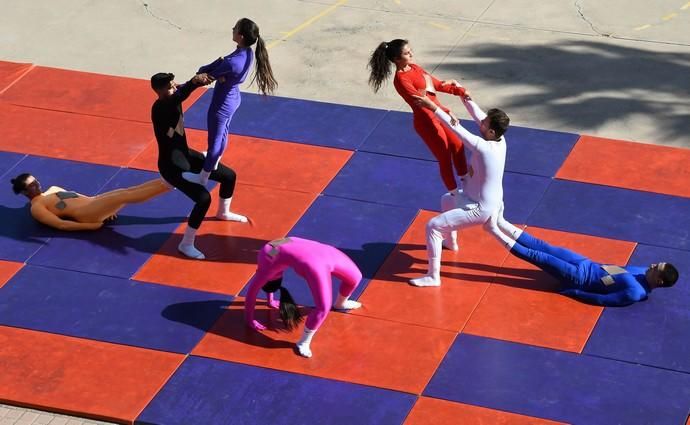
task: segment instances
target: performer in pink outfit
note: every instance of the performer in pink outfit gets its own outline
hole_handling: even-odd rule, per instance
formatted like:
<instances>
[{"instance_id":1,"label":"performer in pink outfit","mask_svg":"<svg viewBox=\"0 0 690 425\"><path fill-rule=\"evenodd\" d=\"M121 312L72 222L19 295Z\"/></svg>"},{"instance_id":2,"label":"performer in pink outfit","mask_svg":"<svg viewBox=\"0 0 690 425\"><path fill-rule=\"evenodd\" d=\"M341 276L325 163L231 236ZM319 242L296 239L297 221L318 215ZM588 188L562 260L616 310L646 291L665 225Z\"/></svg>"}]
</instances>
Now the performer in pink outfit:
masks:
<instances>
[{"instance_id":1,"label":"performer in pink outfit","mask_svg":"<svg viewBox=\"0 0 690 425\"><path fill-rule=\"evenodd\" d=\"M279 307L281 317L288 329L292 329L301 321L302 317L289 292L281 286L284 269L291 267L306 280L315 302L315 307L307 317L303 335L296 345L301 356L308 357L313 356L310 347L311 339L323 322L331 309L332 301L332 275L338 278L342 281L337 299L333 305L334 309L349 310L361 307L361 303L348 299L362 279L362 273L349 257L334 247L314 241L295 237L287 237L267 243L258 254L258 263L256 273L250 282L245 304L245 318L247 325L256 330L265 330L266 326L254 319L256 298L260 288L267 292L269 305L274 308ZM272 293L280 289L280 304L274 301Z\"/></svg>"}]
</instances>

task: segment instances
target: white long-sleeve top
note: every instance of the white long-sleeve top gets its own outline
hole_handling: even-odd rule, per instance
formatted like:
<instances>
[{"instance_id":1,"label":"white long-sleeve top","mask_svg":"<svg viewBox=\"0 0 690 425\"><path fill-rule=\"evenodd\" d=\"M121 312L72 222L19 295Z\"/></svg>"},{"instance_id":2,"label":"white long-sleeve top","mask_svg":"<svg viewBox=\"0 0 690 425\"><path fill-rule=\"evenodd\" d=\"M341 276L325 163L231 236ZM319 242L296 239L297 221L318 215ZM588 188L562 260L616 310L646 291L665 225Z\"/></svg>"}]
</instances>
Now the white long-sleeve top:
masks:
<instances>
[{"instance_id":1,"label":"white long-sleeve top","mask_svg":"<svg viewBox=\"0 0 690 425\"><path fill-rule=\"evenodd\" d=\"M451 117L439 107L434 113L463 140L465 149L469 149L471 153L468 175L463 190L465 195L479 204L482 209L491 210L499 208L503 201L503 190L502 183L505 166L506 154L506 142L503 136L497 141L489 141L471 133L458 122L456 125L451 125ZM464 101L466 108L477 124L481 125L481 121L487 116L472 100Z\"/></svg>"}]
</instances>

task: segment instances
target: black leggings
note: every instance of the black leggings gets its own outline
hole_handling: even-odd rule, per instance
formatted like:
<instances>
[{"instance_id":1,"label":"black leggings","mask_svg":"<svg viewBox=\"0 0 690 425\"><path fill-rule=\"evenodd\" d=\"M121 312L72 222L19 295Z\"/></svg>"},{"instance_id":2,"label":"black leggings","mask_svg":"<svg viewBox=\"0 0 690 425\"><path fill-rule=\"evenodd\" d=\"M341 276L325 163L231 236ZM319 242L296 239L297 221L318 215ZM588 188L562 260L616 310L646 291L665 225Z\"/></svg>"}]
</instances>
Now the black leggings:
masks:
<instances>
[{"instance_id":1,"label":"black leggings","mask_svg":"<svg viewBox=\"0 0 690 425\"><path fill-rule=\"evenodd\" d=\"M190 166L188 170L182 168L171 164L159 165L159 170L163 178L169 183L182 192L195 202L194 208L192 210L188 220L188 226L195 229L199 228L211 204L211 197L209 191L203 186L199 184L190 182L186 180L182 177L182 173L186 171L197 173L201 172L204 161L204 156L198 152L190 150L190 154L187 158ZM220 197L225 199L233 197L236 180L236 173L230 168L220 163L217 169L211 173L209 179L220 183Z\"/></svg>"}]
</instances>

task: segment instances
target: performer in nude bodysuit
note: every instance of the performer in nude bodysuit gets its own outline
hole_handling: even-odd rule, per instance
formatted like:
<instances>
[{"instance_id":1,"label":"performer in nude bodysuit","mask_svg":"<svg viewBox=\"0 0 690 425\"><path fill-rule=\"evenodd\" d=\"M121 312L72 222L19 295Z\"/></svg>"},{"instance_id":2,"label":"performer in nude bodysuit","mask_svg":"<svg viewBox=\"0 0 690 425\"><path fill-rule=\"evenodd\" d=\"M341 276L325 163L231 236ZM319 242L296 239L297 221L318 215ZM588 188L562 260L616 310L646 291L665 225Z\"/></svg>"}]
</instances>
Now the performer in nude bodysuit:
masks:
<instances>
[{"instance_id":1,"label":"performer in nude bodysuit","mask_svg":"<svg viewBox=\"0 0 690 425\"><path fill-rule=\"evenodd\" d=\"M64 231L96 230L103 226L104 221L114 217L118 211L128 204L143 202L170 190L169 186L160 179L155 179L133 187L118 189L94 196L87 196L55 186L49 187L46 191L42 191L39 181L32 174L24 173L11 180L15 194L23 193L31 202L31 214L34 219L48 226Z\"/></svg>"}]
</instances>

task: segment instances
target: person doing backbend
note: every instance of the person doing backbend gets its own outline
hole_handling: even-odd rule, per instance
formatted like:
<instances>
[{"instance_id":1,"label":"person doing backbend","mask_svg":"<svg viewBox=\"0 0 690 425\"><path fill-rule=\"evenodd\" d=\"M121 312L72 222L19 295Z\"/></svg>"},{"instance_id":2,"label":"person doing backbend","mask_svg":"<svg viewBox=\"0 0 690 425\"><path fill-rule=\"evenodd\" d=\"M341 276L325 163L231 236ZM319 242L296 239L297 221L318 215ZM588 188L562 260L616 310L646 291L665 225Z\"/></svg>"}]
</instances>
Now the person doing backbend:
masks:
<instances>
[{"instance_id":1,"label":"person doing backbend","mask_svg":"<svg viewBox=\"0 0 690 425\"><path fill-rule=\"evenodd\" d=\"M233 115L241 104L240 84L244 82L253 64L251 45L257 44L254 55L256 60L256 70L252 82L257 81L259 89L264 95L273 93L277 84L272 72L267 49L259 33L259 28L251 19L241 18L232 29L232 39L237 45L236 50L224 57L219 58L210 64L200 67L197 73L208 75L211 79L216 81L211 102L207 114L208 140L208 149L201 173L187 172L183 173L184 178L194 183L206 184L212 171L216 169L221 158L227 146L229 128Z\"/></svg>"},{"instance_id":2,"label":"person doing backbend","mask_svg":"<svg viewBox=\"0 0 690 425\"><path fill-rule=\"evenodd\" d=\"M534 265L559 280L563 287L560 293L591 304L606 306L624 306L647 299L652 290L661 287L672 287L680 277L678 271L672 264L665 262L654 263L647 267L635 266L622 267L597 263L582 255L561 247L553 246L542 240L536 238L505 220L502 207L497 214L493 214L487 225L493 229L492 233L515 256Z\"/></svg>"},{"instance_id":3,"label":"person doing backbend","mask_svg":"<svg viewBox=\"0 0 690 425\"><path fill-rule=\"evenodd\" d=\"M31 202L30 210L32 217L43 224L59 230L70 231L93 230L101 228L106 220L114 219L119 210L131 203L138 203L146 201L171 189L160 179L155 179L133 187L117 189L94 196L88 196L53 185L43 192L39 181L32 174L24 173L11 180L14 193L25 195Z\"/></svg>"},{"instance_id":4,"label":"person doing backbend","mask_svg":"<svg viewBox=\"0 0 690 425\"><path fill-rule=\"evenodd\" d=\"M453 167L462 180L467 172L467 166L463 143L454 132L444 126L439 118L429 109L421 107L416 101L415 96L425 95L439 108L447 113L451 112L439 102L435 92L443 92L460 96L465 96L465 89L455 80L439 81L421 67L414 63L413 54L407 40L397 39L380 43L371 56L369 63L370 73L369 84L377 93L384 81L390 76L392 63L395 65L394 86L398 93L412 109L414 129L430 150L438 162L442 180L447 189L451 194L455 194L459 191Z\"/></svg>"},{"instance_id":5,"label":"person doing backbend","mask_svg":"<svg viewBox=\"0 0 690 425\"><path fill-rule=\"evenodd\" d=\"M426 227L426 241L429 267L426 275L409 281L413 286L439 286L441 282L440 278L441 252L444 240L451 241L446 245L453 249L457 249L454 232L462 228L485 224L491 215L496 212L503 202L503 191L502 182L506 157L506 143L504 134L509 125L509 117L500 109L491 109L486 113L466 94L462 99L466 108L480 128L481 137L474 135L427 97L417 96L420 105L432 111L463 140L465 147L471 151L471 159L468 173L463 192L456 196L455 208L444 204L444 210L450 208L429 221Z\"/></svg>"},{"instance_id":6,"label":"person doing backbend","mask_svg":"<svg viewBox=\"0 0 690 425\"><path fill-rule=\"evenodd\" d=\"M211 195L205 186L190 182L182 177L184 172L197 172L202 169L205 158L203 154L189 148L187 142L182 109L182 102L197 88L211 82L210 78L203 74L197 75L181 86L175 83L173 73L157 73L151 77L151 86L158 96L152 107L151 118L158 147L158 169L164 180L194 201L194 206L190 214L183 238L177 249L185 256L196 259L204 259L205 255L195 247L195 236L211 204ZM216 217L222 220L245 222L249 221L246 217L230 211L236 180L236 173L230 168L222 164L209 175L212 180L220 182L219 201Z\"/></svg>"},{"instance_id":7,"label":"person doing backbend","mask_svg":"<svg viewBox=\"0 0 690 425\"><path fill-rule=\"evenodd\" d=\"M362 273L349 257L335 247L314 241L296 237L286 237L266 244L258 254L257 271L249 283L245 304L245 320L248 326L256 330L263 330L267 327L254 318L256 298L261 288L268 293L268 302L271 307L279 307L281 317L288 329L292 329L301 321L302 317L291 295L282 285L283 271L291 266L297 274L305 279L313 297L315 307L308 315L302 337L296 345L299 354L305 357L312 357L310 346L312 338L327 316L332 306L337 309L349 310L361 307L361 303L348 299L362 279ZM333 304L332 297L332 275L342 280L337 299ZM273 297L273 292L280 290L280 303L276 303Z\"/></svg>"}]
</instances>

